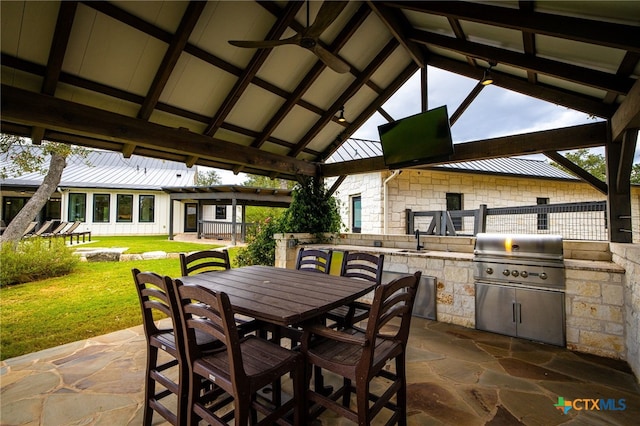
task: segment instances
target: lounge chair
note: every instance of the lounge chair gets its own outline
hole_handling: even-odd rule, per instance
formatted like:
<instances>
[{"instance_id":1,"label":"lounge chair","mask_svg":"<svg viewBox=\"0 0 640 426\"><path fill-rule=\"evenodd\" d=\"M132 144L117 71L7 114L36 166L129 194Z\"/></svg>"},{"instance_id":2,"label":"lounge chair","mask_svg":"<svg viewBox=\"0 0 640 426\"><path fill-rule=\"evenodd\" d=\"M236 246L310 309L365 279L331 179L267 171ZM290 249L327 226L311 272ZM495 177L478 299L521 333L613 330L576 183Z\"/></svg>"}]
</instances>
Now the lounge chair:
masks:
<instances>
[{"instance_id":1,"label":"lounge chair","mask_svg":"<svg viewBox=\"0 0 640 426\"><path fill-rule=\"evenodd\" d=\"M44 221L43 225L34 232L31 234L27 236L29 237L39 237L43 235L45 233L51 228L53 224L53 220L50 220L45 222Z\"/></svg>"},{"instance_id":2,"label":"lounge chair","mask_svg":"<svg viewBox=\"0 0 640 426\"><path fill-rule=\"evenodd\" d=\"M32 222L30 222L30 223L25 231L24 230L23 237L26 237L33 233L34 230L37 225L38 222L34 221Z\"/></svg>"},{"instance_id":3,"label":"lounge chair","mask_svg":"<svg viewBox=\"0 0 640 426\"><path fill-rule=\"evenodd\" d=\"M64 222L60 222L60 224L50 232L42 235L44 237L51 237L58 236L63 230L69 226L69 224L70 223L62 221Z\"/></svg>"}]
</instances>

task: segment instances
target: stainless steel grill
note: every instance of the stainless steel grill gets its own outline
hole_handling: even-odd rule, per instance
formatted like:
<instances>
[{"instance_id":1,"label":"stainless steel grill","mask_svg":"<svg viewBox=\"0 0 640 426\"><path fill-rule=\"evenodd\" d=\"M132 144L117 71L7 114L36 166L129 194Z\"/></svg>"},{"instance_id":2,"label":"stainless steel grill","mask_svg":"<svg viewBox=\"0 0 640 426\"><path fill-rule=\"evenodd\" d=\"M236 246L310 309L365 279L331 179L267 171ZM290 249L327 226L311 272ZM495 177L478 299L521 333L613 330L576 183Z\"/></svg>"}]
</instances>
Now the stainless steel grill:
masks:
<instances>
[{"instance_id":1,"label":"stainless steel grill","mask_svg":"<svg viewBox=\"0 0 640 426\"><path fill-rule=\"evenodd\" d=\"M473 258L476 296L476 328L557 345L565 347L565 311L564 302L565 274L562 237L557 235L497 234L482 233L477 235Z\"/></svg>"},{"instance_id":2,"label":"stainless steel grill","mask_svg":"<svg viewBox=\"0 0 640 426\"><path fill-rule=\"evenodd\" d=\"M556 289L561 290L565 289L565 275L562 236L556 235L501 234L478 233L474 253L474 276L476 280L507 284Z\"/></svg>"}]
</instances>

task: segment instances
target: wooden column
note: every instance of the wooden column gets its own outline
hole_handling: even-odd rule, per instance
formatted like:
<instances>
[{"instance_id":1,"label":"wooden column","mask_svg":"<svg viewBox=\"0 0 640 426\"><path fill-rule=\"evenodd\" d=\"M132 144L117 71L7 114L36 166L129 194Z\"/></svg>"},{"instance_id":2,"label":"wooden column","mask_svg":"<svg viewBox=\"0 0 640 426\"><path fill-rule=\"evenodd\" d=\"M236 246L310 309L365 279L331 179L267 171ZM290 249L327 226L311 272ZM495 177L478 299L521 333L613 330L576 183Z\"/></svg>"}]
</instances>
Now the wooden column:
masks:
<instances>
[{"instance_id":1,"label":"wooden column","mask_svg":"<svg viewBox=\"0 0 640 426\"><path fill-rule=\"evenodd\" d=\"M634 152L638 133L638 129L632 129L624 132L621 142L611 142L606 145L607 178L608 192L608 210L609 238L611 242L626 243L632 243L633 239L632 231L631 214L630 176Z\"/></svg>"}]
</instances>

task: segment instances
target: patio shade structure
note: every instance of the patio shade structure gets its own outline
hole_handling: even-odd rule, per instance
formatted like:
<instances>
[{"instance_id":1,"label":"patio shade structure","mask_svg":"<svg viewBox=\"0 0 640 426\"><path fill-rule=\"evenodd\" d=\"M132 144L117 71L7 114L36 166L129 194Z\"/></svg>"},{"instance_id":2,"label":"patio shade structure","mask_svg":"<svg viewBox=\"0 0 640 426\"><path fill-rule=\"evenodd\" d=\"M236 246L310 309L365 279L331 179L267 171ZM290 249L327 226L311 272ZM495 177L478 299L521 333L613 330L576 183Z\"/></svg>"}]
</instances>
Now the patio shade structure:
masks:
<instances>
[{"instance_id":1,"label":"patio shade structure","mask_svg":"<svg viewBox=\"0 0 640 426\"><path fill-rule=\"evenodd\" d=\"M490 66L494 85L605 119L592 124L458 144L450 162L538 153L544 153L608 194L611 241L630 242L630 175L640 120L640 2L438 2L354 1L331 9L340 13L311 38L320 48L299 43L260 49L233 46L229 41L282 40L305 32L324 4L318 1L260 2L237 1L61 2L1 2L2 132L31 137L35 144L44 139L158 158L288 179L301 175L324 177L386 169L382 157L344 163L324 164L325 160L375 112L394 120L381 106L416 72L422 72L422 108L426 110L426 66L432 66L480 81ZM559 155L560 150L605 146L609 177L604 185ZM484 86L475 89L453 115L458 118ZM347 66L329 68L327 57L317 52L327 52Z\"/></svg>"}]
</instances>

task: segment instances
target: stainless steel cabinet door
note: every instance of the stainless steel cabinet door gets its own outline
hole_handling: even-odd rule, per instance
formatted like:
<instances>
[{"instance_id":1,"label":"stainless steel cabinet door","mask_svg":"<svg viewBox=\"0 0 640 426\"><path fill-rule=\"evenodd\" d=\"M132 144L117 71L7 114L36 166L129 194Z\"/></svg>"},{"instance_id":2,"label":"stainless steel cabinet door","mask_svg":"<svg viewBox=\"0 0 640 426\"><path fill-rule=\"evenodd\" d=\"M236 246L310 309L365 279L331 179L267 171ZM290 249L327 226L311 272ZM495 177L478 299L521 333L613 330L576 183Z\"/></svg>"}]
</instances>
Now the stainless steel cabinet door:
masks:
<instances>
[{"instance_id":1,"label":"stainless steel cabinet door","mask_svg":"<svg viewBox=\"0 0 640 426\"><path fill-rule=\"evenodd\" d=\"M515 318L516 298L515 289L497 285L491 285L476 283L476 328L482 330L495 332L512 336L516 336L517 331Z\"/></svg>"},{"instance_id":2,"label":"stainless steel cabinet door","mask_svg":"<svg viewBox=\"0 0 640 426\"><path fill-rule=\"evenodd\" d=\"M563 293L549 291L518 289L516 290L517 308L517 333L518 337L529 339L561 346L565 346L565 320L564 297Z\"/></svg>"}]
</instances>

